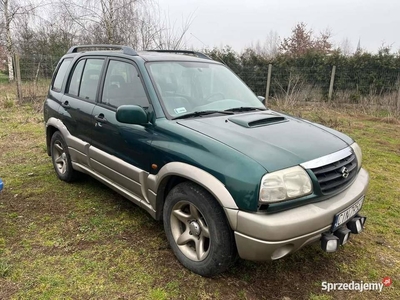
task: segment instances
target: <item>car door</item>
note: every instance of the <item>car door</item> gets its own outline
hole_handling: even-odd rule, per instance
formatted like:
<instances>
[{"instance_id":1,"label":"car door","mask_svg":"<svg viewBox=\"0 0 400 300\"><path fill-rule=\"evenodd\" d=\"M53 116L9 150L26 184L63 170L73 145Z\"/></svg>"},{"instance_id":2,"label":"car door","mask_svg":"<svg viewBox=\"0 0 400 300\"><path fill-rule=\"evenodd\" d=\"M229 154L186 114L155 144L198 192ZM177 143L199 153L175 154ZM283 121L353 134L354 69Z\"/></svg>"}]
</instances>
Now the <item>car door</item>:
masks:
<instances>
[{"instance_id":1,"label":"car door","mask_svg":"<svg viewBox=\"0 0 400 300\"><path fill-rule=\"evenodd\" d=\"M62 103L62 99L64 95L63 90L63 86L68 74L69 69L73 59L72 57L68 57L63 59L63 60L59 62L58 67L54 75L47 97L46 105L44 107L44 112L46 120L51 117L57 117L58 112L60 108L60 104Z\"/></svg>"},{"instance_id":2,"label":"car door","mask_svg":"<svg viewBox=\"0 0 400 300\"><path fill-rule=\"evenodd\" d=\"M90 153L91 159L91 164L94 169L106 176L114 182L144 199L146 194L142 189L143 175L150 171L150 147L153 134L153 127L149 124L149 126L125 124L119 123L116 119L116 111L119 106L128 104L142 106L147 112L150 106L138 71L133 62L115 59L110 59L107 64L103 87L101 96L92 113L96 121L96 125L92 127L93 131L92 138L92 145Z\"/></svg>"},{"instance_id":3,"label":"car door","mask_svg":"<svg viewBox=\"0 0 400 300\"><path fill-rule=\"evenodd\" d=\"M98 89L103 66L105 59L96 57L87 57L76 61L72 69L63 98L61 102L62 109L61 110L62 120L72 137L67 140L72 160L76 162L88 165L88 147L91 142L90 132L95 123L92 114L98 93Z\"/></svg>"}]
</instances>

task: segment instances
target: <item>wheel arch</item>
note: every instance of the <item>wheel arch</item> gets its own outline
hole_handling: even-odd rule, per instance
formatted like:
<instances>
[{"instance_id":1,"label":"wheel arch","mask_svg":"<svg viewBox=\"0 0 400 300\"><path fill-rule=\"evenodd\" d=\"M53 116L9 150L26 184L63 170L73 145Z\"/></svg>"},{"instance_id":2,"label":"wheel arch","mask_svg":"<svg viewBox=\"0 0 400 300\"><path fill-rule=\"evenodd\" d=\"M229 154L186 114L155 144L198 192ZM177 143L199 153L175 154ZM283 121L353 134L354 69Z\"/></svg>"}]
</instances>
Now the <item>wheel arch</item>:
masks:
<instances>
[{"instance_id":1,"label":"wheel arch","mask_svg":"<svg viewBox=\"0 0 400 300\"><path fill-rule=\"evenodd\" d=\"M52 135L57 131L60 131L64 138L68 138L70 135L69 131L67 129L61 120L57 119L58 118L50 117L46 123L46 139L47 153L49 156L51 155L50 150L50 143Z\"/></svg>"},{"instance_id":2,"label":"wheel arch","mask_svg":"<svg viewBox=\"0 0 400 300\"><path fill-rule=\"evenodd\" d=\"M202 187L212 195L226 212L226 209L233 210L237 210L238 208L233 198L230 193L226 188L224 184L211 174L201 169L191 165L179 162L172 162L163 166L160 170L157 175L149 175L148 179L149 181L149 189L156 195L156 219L162 219L162 212L165 199L171 189L178 184L185 181L191 181ZM228 215L226 216L230 219Z\"/></svg>"}]
</instances>

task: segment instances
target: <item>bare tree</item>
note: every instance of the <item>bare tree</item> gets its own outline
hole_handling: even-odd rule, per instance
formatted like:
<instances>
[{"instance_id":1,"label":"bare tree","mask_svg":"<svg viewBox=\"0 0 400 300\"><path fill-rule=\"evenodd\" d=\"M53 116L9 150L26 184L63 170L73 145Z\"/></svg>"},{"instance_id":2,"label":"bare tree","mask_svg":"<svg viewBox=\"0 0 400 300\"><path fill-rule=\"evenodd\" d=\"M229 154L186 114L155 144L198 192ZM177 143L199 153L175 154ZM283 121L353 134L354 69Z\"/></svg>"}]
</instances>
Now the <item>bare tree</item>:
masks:
<instances>
[{"instance_id":1,"label":"bare tree","mask_svg":"<svg viewBox=\"0 0 400 300\"><path fill-rule=\"evenodd\" d=\"M7 54L7 60L9 76L9 81L14 81L14 73L12 59L14 47L12 27L18 19L22 16L26 16L33 13L34 9L38 6L43 4L41 3L32 4L28 1L20 0L0 0L0 12L3 19L3 26L2 30L5 37L5 46Z\"/></svg>"},{"instance_id":2,"label":"bare tree","mask_svg":"<svg viewBox=\"0 0 400 300\"><path fill-rule=\"evenodd\" d=\"M342 54L346 56L349 56L353 54L354 50L353 46L348 38L344 38L341 42L339 46L339 48Z\"/></svg>"},{"instance_id":3,"label":"bare tree","mask_svg":"<svg viewBox=\"0 0 400 300\"><path fill-rule=\"evenodd\" d=\"M92 38L97 36L104 36L104 40L108 43L115 43L116 36L116 31L115 27L116 21L116 15L119 9L123 9L127 6L133 4L137 0L124 1L126 0L102 0L98 1L94 0L81 1L77 0L60 0L59 4L61 5L63 13L69 17L72 21L80 27L81 31L84 35L88 35ZM101 29L101 32L97 31Z\"/></svg>"},{"instance_id":4,"label":"bare tree","mask_svg":"<svg viewBox=\"0 0 400 300\"><path fill-rule=\"evenodd\" d=\"M78 0L59 0L65 14L79 26L81 30L81 36L80 40L89 43L105 43L109 44L122 43L129 45L137 49L176 49L184 46L184 38L190 26L193 18L191 14L186 20L182 20L182 25L178 29L175 22L171 22L169 17L161 13L158 5L150 0L100 0L100 2L93 0L89 0L83 3Z\"/></svg>"},{"instance_id":5,"label":"bare tree","mask_svg":"<svg viewBox=\"0 0 400 300\"><path fill-rule=\"evenodd\" d=\"M271 59L277 56L279 52L279 49L280 39L277 32L272 30L270 30L268 34L266 36L264 40L264 42L257 41L254 46L253 44L249 47L253 49L255 53L269 59Z\"/></svg>"},{"instance_id":6,"label":"bare tree","mask_svg":"<svg viewBox=\"0 0 400 300\"><path fill-rule=\"evenodd\" d=\"M34 54L38 64L36 71L36 78L39 70L45 68L45 63L41 61L44 53L56 56L62 55L72 44L81 43L93 44L97 43L106 44L126 44L138 49L175 49L185 47L185 36L192 22L193 15L182 21L181 26L177 26L178 21L172 21L167 14L162 13L157 4L151 0L19 0L0 0L0 46L4 47L6 54L10 81L14 80L13 59L13 53L17 50L21 53Z\"/></svg>"},{"instance_id":7,"label":"bare tree","mask_svg":"<svg viewBox=\"0 0 400 300\"><path fill-rule=\"evenodd\" d=\"M2 37L3 35L2 41L5 45L6 50L7 54L8 74L9 81L14 81L14 71L12 62L12 58L14 51L14 40L15 30L13 30L18 21L22 18L34 15L35 9L46 4L45 0L41 0L32 2L29 0L0 0L0 13L3 20Z\"/></svg>"},{"instance_id":8,"label":"bare tree","mask_svg":"<svg viewBox=\"0 0 400 300\"><path fill-rule=\"evenodd\" d=\"M272 58L278 55L279 51L279 47L280 39L278 33L275 31L271 30L267 35L265 41L265 50L267 55Z\"/></svg>"},{"instance_id":9,"label":"bare tree","mask_svg":"<svg viewBox=\"0 0 400 300\"><path fill-rule=\"evenodd\" d=\"M60 0L60 4L64 13L76 24L80 27L81 36L80 40L89 43L96 43L115 44L129 41L129 44L136 44L139 40L131 37L137 34L138 28L131 26L138 21L139 8L146 3L144 0L103 0L98 1L94 0L88 0L83 2L79 0Z\"/></svg>"},{"instance_id":10,"label":"bare tree","mask_svg":"<svg viewBox=\"0 0 400 300\"><path fill-rule=\"evenodd\" d=\"M12 47L13 47L11 35L11 28L12 14L10 11L10 4L9 0L0 0L2 12L4 20L3 23L4 27L4 31L6 38L6 44L5 42L6 48L7 60L9 76L9 81L13 81L14 79L14 73L12 61L12 52L13 54Z\"/></svg>"},{"instance_id":11,"label":"bare tree","mask_svg":"<svg viewBox=\"0 0 400 300\"><path fill-rule=\"evenodd\" d=\"M186 47L185 38L184 40L186 34L190 27L193 20L193 13L186 19L182 19L180 28L177 28L176 21L172 22L169 16L166 13L163 18L159 22L160 26L159 27L157 39L155 42L155 49L170 49L174 50L178 49L182 49Z\"/></svg>"},{"instance_id":12,"label":"bare tree","mask_svg":"<svg viewBox=\"0 0 400 300\"><path fill-rule=\"evenodd\" d=\"M140 7L136 12L136 23L131 22L130 26L132 27L129 32L136 32L133 35L128 33L124 35L130 43L128 43L137 49L142 49L142 50L155 48L156 41L158 36L159 36L161 29L158 23L154 21L160 19L160 15L159 11L153 5L145 7L145 6Z\"/></svg>"}]
</instances>

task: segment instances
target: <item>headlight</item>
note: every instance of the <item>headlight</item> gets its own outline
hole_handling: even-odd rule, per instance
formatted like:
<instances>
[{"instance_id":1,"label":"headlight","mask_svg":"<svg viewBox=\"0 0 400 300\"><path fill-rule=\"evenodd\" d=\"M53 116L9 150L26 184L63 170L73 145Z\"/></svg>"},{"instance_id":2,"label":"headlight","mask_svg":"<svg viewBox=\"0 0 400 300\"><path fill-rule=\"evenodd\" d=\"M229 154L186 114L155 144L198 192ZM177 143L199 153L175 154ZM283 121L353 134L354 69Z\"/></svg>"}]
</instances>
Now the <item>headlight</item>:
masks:
<instances>
[{"instance_id":1,"label":"headlight","mask_svg":"<svg viewBox=\"0 0 400 300\"><path fill-rule=\"evenodd\" d=\"M312 193L312 183L310 178L306 171L300 166L298 166L274 172L264 175L261 182L260 195L260 202L271 203L282 201L290 199L296 198L307 195Z\"/></svg>"},{"instance_id":2,"label":"headlight","mask_svg":"<svg viewBox=\"0 0 400 300\"><path fill-rule=\"evenodd\" d=\"M362 153L361 149L357 143L353 143L351 146L356 156L358 164L358 171L361 167L362 163Z\"/></svg>"}]
</instances>

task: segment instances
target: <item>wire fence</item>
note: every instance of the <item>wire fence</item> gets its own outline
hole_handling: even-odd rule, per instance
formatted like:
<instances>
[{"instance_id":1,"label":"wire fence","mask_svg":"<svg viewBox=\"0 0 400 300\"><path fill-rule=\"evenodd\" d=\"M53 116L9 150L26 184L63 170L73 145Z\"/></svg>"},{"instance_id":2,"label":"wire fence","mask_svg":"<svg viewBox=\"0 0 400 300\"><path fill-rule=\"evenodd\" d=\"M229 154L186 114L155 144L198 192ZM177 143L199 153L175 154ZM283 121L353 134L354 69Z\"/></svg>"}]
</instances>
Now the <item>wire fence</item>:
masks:
<instances>
[{"instance_id":1,"label":"wire fence","mask_svg":"<svg viewBox=\"0 0 400 300\"><path fill-rule=\"evenodd\" d=\"M61 57L57 57L46 55L33 55L31 56L23 56L19 58L20 62L20 72L22 81L32 81L47 80L51 79L54 70L57 64Z\"/></svg>"},{"instance_id":2,"label":"wire fence","mask_svg":"<svg viewBox=\"0 0 400 300\"><path fill-rule=\"evenodd\" d=\"M274 101L289 105L294 104L308 102L327 102L339 104L354 104L371 105L377 107L382 107L390 111L394 111L400 114L400 69L377 69L365 67L360 67L356 69L351 69L339 66L301 67L283 66L275 66L271 63L270 68L244 68L233 70L253 91L257 95L265 96L270 101Z\"/></svg>"},{"instance_id":3,"label":"wire fence","mask_svg":"<svg viewBox=\"0 0 400 300\"><path fill-rule=\"evenodd\" d=\"M355 101L363 96L372 95L381 96L399 91L399 86L400 70L380 71L369 69L355 70L336 68L332 83L333 93L331 98L341 101L337 96L344 93L353 94ZM329 95L329 90L332 78L332 68L327 68L322 75L316 76L315 71L311 68L276 68L272 65L269 96L278 98L296 91L304 90L309 93L315 91L313 99L305 97L303 101L314 100L327 100ZM236 72L241 79L258 95L265 95L267 88L268 68L261 70L240 70Z\"/></svg>"},{"instance_id":4,"label":"wire fence","mask_svg":"<svg viewBox=\"0 0 400 300\"><path fill-rule=\"evenodd\" d=\"M319 66L307 67L277 66L272 64L270 68L250 67L231 68L253 91L257 95L266 96L270 101L279 100L284 101L288 104L295 102L310 102L331 101L335 103L350 103L354 104L370 102L375 105L385 105L400 110L400 69L378 69L358 67L357 69L351 69L339 66L335 67ZM60 57L45 55L31 55L19 57L20 76L23 87L33 83L37 87L45 85L47 87ZM45 96L45 89L36 88L33 96ZM31 95L23 95L26 97Z\"/></svg>"}]
</instances>

